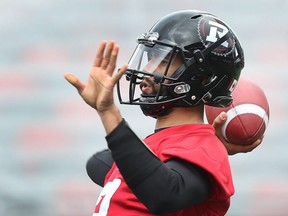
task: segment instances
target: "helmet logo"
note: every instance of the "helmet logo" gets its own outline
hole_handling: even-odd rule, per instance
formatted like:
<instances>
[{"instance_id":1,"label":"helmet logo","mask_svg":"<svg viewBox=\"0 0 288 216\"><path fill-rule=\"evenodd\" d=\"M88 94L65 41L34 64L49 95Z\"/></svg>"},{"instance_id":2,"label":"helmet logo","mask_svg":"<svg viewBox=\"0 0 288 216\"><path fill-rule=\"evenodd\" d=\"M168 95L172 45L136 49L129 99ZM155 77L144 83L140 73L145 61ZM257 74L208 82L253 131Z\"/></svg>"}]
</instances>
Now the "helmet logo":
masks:
<instances>
[{"instance_id":1,"label":"helmet logo","mask_svg":"<svg viewBox=\"0 0 288 216\"><path fill-rule=\"evenodd\" d=\"M206 40L211 42L215 42L222 37L228 32L228 29L223 25L219 23L213 21L209 21L210 29L209 35L207 35ZM228 46L228 42L226 41L222 43L222 47L223 46L227 48Z\"/></svg>"},{"instance_id":2,"label":"helmet logo","mask_svg":"<svg viewBox=\"0 0 288 216\"><path fill-rule=\"evenodd\" d=\"M227 26L226 26L220 21L214 18L211 20L206 17L199 20L197 29L200 40L205 47L209 46L209 44L214 43L227 34L229 30ZM225 56L231 54L235 47L235 45L231 37L225 41L218 47L214 50L213 49L212 53L219 56Z\"/></svg>"}]
</instances>

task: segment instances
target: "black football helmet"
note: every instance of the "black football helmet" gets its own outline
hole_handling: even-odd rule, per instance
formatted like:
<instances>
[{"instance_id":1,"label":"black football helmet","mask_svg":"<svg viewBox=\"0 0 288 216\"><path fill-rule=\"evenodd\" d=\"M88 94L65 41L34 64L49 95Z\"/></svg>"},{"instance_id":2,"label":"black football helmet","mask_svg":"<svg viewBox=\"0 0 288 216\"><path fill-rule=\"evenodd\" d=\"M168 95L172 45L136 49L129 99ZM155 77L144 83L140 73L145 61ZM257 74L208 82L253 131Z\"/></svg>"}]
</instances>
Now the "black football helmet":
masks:
<instances>
[{"instance_id":1,"label":"black football helmet","mask_svg":"<svg viewBox=\"0 0 288 216\"><path fill-rule=\"evenodd\" d=\"M128 69L122 79L118 83L117 88L119 100L121 104L126 104L139 105L145 115L155 117L163 115L173 107L179 106L184 107L191 106L206 105L222 107L226 107L232 102L232 98L231 94L237 84L241 71L244 66L244 53L238 38L228 25L215 16L207 12L191 10L184 10L175 12L167 15L162 18L151 28L149 32L144 34L137 40L138 44L128 64ZM141 84L147 77L159 86L158 90L152 94L144 94L140 89ZM173 74L168 75L169 68L173 63L174 57L181 58L182 64L175 70ZM166 69L160 72L156 69L165 61ZM153 63L149 63L153 59Z\"/></svg>"}]
</instances>

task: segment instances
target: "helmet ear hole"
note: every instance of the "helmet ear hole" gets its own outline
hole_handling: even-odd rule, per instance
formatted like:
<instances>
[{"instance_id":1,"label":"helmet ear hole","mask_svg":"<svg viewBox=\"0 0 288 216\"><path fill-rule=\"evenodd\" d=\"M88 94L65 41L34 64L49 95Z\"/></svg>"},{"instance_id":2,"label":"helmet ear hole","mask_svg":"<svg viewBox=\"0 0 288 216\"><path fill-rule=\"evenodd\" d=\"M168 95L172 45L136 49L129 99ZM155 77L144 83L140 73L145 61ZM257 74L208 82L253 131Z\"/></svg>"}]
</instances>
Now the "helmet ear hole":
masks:
<instances>
[{"instance_id":1,"label":"helmet ear hole","mask_svg":"<svg viewBox=\"0 0 288 216\"><path fill-rule=\"evenodd\" d=\"M203 74L204 75L199 75L194 77L193 80L196 80L197 79L200 85L203 87L207 84L208 79L207 75Z\"/></svg>"},{"instance_id":2,"label":"helmet ear hole","mask_svg":"<svg viewBox=\"0 0 288 216\"><path fill-rule=\"evenodd\" d=\"M204 74L202 75L194 76L193 75L192 80L196 81L194 80L198 80L199 84L203 87L207 86L208 85L216 79L213 77L211 77L215 75L208 75Z\"/></svg>"},{"instance_id":3,"label":"helmet ear hole","mask_svg":"<svg viewBox=\"0 0 288 216\"><path fill-rule=\"evenodd\" d=\"M209 76L208 74L205 85L207 85L211 83L216 79L217 79L217 76L213 74L210 74Z\"/></svg>"}]
</instances>

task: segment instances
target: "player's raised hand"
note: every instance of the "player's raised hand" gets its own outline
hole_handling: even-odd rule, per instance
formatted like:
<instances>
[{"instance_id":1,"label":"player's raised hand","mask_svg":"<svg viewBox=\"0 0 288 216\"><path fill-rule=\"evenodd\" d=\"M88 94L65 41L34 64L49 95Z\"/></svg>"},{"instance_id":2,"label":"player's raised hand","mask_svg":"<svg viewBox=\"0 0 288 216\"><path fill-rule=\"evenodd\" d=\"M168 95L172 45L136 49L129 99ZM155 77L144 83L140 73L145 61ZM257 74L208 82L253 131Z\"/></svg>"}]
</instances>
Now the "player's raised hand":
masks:
<instances>
[{"instance_id":1,"label":"player's raised hand","mask_svg":"<svg viewBox=\"0 0 288 216\"><path fill-rule=\"evenodd\" d=\"M68 73L64 75L65 79L72 85L76 88L83 99L86 103L98 111L98 113L104 112L112 106L114 105L113 93L113 89L115 85L127 69L127 65L122 66L122 67L117 73L113 75L116 65L117 58L119 50L119 46L114 41L110 41L107 45L107 41L102 41L99 46L88 80L86 84L82 82L73 74Z\"/></svg>"},{"instance_id":2,"label":"player's raised hand","mask_svg":"<svg viewBox=\"0 0 288 216\"><path fill-rule=\"evenodd\" d=\"M212 124L215 129L217 137L219 138L226 148L229 155L233 155L239 153L245 153L250 152L256 148L262 142L263 138L256 140L253 144L249 145L241 145L237 144L229 143L225 140L221 132L221 128L224 124L227 119L227 115L225 112L221 112L215 119Z\"/></svg>"}]
</instances>

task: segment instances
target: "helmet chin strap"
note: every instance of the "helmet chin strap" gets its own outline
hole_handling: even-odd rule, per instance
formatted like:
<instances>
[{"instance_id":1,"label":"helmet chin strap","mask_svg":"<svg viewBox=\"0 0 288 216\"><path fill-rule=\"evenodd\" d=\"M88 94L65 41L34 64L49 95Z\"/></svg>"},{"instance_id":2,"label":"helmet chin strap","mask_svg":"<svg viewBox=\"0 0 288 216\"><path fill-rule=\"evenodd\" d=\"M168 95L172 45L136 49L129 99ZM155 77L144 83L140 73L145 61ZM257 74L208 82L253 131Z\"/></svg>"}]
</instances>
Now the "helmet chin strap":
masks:
<instances>
[{"instance_id":1,"label":"helmet chin strap","mask_svg":"<svg viewBox=\"0 0 288 216\"><path fill-rule=\"evenodd\" d=\"M205 56L210 53L228 39L233 36L229 30L226 34L217 41L210 46L203 50L204 51L196 50L194 53L194 55L196 62L201 66L197 69L202 70L208 66L209 68L209 65L205 64ZM215 92L226 82L228 78L226 74L225 76L220 79L215 85L215 86L205 93L201 99L205 104L209 104L209 102L215 103L221 105L223 101L226 101L225 104L230 104L232 100L232 97L222 96L217 97L213 99L213 101L210 100L212 99L214 92ZM202 64L205 67L203 68L201 67Z\"/></svg>"},{"instance_id":2,"label":"helmet chin strap","mask_svg":"<svg viewBox=\"0 0 288 216\"><path fill-rule=\"evenodd\" d=\"M211 45L202 51L203 56L205 56L210 53L224 42L229 39L230 36L232 38L233 36L231 32L229 30L225 35Z\"/></svg>"}]
</instances>

